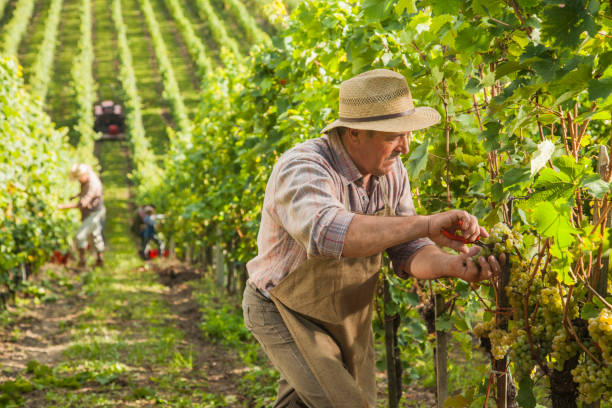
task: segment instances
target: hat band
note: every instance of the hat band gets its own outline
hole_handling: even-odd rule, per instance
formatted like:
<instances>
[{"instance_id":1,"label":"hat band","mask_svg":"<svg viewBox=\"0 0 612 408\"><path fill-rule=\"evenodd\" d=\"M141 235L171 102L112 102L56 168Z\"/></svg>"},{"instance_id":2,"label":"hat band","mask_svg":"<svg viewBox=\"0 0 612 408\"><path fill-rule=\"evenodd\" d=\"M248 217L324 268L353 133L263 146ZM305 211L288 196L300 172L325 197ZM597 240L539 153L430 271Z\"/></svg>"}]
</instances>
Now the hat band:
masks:
<instances>
[{"instance_id":1,"label":"hat band","mask_svg":"<svg viewBox=\"0 0 612 408\"><path fill-rule=\"evenodd\" d=\"M339 117L340 121L347 122L364 122L377 121L396 118L410 115L414 113L415 109L414 108L409 110L402 112L391 114L375 116L366 117L358 118L351 118Z\"/></svg>"}]
</instances>

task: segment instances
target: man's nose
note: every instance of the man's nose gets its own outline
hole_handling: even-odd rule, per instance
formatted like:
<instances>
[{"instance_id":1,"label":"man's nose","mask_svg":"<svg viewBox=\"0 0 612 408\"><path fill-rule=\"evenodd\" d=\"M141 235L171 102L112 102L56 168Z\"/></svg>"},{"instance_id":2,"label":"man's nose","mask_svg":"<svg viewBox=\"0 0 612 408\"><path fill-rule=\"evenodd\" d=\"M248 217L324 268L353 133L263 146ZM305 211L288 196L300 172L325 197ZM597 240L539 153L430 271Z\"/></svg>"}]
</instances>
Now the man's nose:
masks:
<instances>
[{"instance_id":1,"label":"man's nose","mask_svg":"<svg viewBox=\"0 0 612 408\"><path fill-rule=\"evenodd\" d=\"M402 155L403 154L407 154L409 150L408 145L408 134L404 134L406 135L401 136L399 142L398 148Z\"/></svg>"}]
</instances>

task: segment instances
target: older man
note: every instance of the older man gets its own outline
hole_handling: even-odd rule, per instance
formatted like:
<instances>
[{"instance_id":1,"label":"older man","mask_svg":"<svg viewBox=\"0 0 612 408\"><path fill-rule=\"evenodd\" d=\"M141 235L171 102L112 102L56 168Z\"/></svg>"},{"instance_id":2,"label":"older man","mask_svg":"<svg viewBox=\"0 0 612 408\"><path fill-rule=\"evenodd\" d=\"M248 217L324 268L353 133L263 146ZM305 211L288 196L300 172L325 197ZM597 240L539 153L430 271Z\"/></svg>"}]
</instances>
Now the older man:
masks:
<instances>
[{"instance_id":1,"label":"older man","mask_svg":"<svg viewBox=\"0 0 612 408\"><path fill-rule=\"evenodd\" d=\"M79 252L79 267L83 267L87 264L85 256L89 238L91 237L94 246L97 253L96 266L104 266L103 253L105 246L102 231L102 224L104 220L106 212L103 201L103 191L102 184L99 178L87 164L79 163L71 167L70 178L79 181L80 185L80 193L70 199L80 198L77 202L59 205L60 209L78 208L80 210L82 222L75 236L75 243Z\"/></svg>"},{"instance_id":2,"label":"older man","mask_svg":"<svg viewBox=\"0 0 612 408\"><path fill-rule=\"evenodd\" d=\"M440 115L432 108L414 106L406 80L402 75L388 70L372 70L344 82L340 86L339 118L323 130L324 136L303 143L286 152L275 165L267 185L258 240L258 255L247 264L249 279L243 300L244 321L281 374L275 407L372 407L376 406L375 361L371 321L373 297L383 250L389 254L397 276L421 279L456 277L472 282L488 278L499 271L500 265L494 257L479 259L479 267L471 259L479 250L446 238L442 230L462 230L465 237L472 241L487 234L475 217L464 211L456 210L425 216L415 214L407 173L399 156L408 153L408 137L411 132L431 126L439 121ZM436 244L457 250L460 254L451 254L440 249Z\"/></svg>"}]
</instances>

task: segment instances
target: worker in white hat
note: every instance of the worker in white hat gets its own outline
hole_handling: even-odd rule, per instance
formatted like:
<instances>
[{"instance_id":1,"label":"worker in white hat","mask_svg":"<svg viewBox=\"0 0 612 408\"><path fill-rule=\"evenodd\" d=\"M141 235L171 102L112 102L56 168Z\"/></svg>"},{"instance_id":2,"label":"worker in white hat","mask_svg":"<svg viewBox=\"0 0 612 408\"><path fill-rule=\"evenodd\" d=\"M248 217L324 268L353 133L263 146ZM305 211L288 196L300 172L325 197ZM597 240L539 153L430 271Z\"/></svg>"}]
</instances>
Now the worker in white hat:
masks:
<instances>
[{"instance_id":1,"label":"worker in white hat","mask_svg":"<svg viewBox=\"0 0 612 408\"><path fill-rule=\"evenodd\" d=\"M455 210L424 216L415 213L406 170L400 156L408 152L408 138L412 132L432 126L440 120L439 112L429 107L415 107L405 78L401 74L378 68L341 83L339 99L339 118L324 129L322 137L306 141L283 154L274 167L266 189L258 238L258 255L247 264L249 278L242 302L245 322L281 375L275 407L335 407L368 408L376 406L375 363L371 320L373 299L383 250L388 253L397 276L424 279L455 277L472 283L489 278L501 269L496 257L480 258L477 266L472 258L479 250L448 238L441 232L461 230L469 241L488 236L475 217L464 211ZM440 246L458 250L458 255L445 252Z\"/></svg>"},{"instance_id":2,"label":"worker in white hat","mask_svg":"<svg viewBox=\"0 0 612 408\"><path fill-rule=\"evenodd\" d=\"M79 198L77 202L68 203L59 205L58 208L63 209L77 208L80 210L82 222L75 236L75 243L79 252L79 261L78 266L83 268L86 264L86 254L87 246L90 236L97 255L95 266L103 266L104 263L103 254L105 247L102 231L102 227L106 212L103 201L103 189L101 181L89 165L82 163L77 163L72 166L69 174L70 178L79 181L80 185L80 193L70 198L72 199Z\"/></svg>"}]
</instances>

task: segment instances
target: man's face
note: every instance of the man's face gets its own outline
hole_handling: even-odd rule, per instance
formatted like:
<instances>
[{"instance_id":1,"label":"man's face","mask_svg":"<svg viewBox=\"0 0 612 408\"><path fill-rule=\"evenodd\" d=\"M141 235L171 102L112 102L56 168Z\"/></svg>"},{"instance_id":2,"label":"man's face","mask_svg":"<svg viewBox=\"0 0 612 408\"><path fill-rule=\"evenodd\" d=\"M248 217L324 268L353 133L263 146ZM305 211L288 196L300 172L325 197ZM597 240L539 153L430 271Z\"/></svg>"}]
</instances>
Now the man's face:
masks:
<instances>
[{"instance_id":1,"label":"man's face","mask_svg":"<svg viewBox=\"0 0 612 408\"><path fill-rule=\"evenodd\" d=\"M363 175L370 174L380 176L385 174L391 171L396 159L399 155L408 153L408 142L407 138L412 132L402 132L404 133L374 131L358 130L358 140L355 145L354 155L353 160Z\"/></svg>"},{"instance_id":2,"label":"man's face","mask_svg":"<svg viewBox=\"0 0 612 408\"><path fill-rule=\"evenodd\" d=\"M89 176L86 172L85 174L81 175L78 179L79 182L83 184L89 181Z\"/></svg>"}]
</instances>

